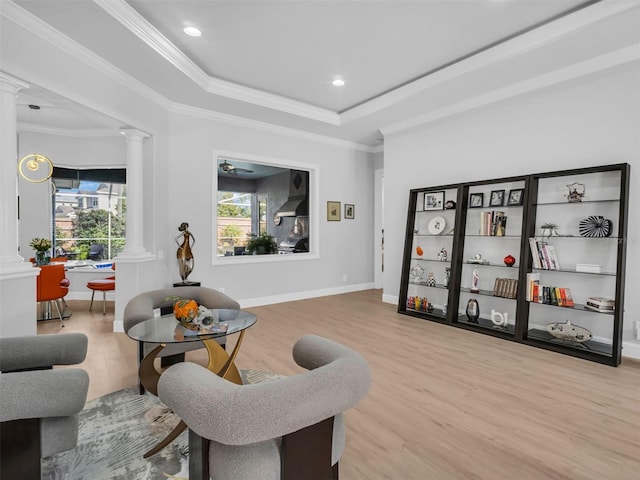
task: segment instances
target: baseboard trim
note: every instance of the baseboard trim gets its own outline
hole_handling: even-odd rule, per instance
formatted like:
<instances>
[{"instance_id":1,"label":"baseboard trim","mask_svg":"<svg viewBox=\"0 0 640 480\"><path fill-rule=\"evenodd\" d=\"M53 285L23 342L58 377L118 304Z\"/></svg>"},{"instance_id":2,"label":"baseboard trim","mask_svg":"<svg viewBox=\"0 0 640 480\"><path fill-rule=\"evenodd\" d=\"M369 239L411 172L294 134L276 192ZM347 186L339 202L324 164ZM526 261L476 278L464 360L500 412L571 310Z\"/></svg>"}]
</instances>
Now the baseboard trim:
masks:
<instances>
[{"instance_id":1,"label":"baseboard trim","mask_svg":"<svg viewBox=\"0 0 640 480\"><path fill-rule=\"evenodd\" d=\"M371 283L357 284L326 289L306 291L285 294L281 295L262 297L258 297L238 300L240 304L241 308L248 308L287 302L332 295L341 294L372 289L375 287L372 281Z\"/></svg>"},{"instance_id":2,"label":"baseboard trim","mask_svg":"<svg viewBox=\"0 0 640 480\"><path fill-rule=\"evenodd\" d=\"M382 295L382 300L384 303L388 303L392 304L397 305L399 300L399 296L395 295L385 294Z\"/></svg>"},{"instance_id":3,"label":"baseboard trim","mask_svg":"<svg viewBox=\"0 0 640 480\"><path fill-rule=\"evenodd\" d=\"M633 341L622 341L622 356L628 358L640 360L640 343Z\"/></svg>"}]
</instances>

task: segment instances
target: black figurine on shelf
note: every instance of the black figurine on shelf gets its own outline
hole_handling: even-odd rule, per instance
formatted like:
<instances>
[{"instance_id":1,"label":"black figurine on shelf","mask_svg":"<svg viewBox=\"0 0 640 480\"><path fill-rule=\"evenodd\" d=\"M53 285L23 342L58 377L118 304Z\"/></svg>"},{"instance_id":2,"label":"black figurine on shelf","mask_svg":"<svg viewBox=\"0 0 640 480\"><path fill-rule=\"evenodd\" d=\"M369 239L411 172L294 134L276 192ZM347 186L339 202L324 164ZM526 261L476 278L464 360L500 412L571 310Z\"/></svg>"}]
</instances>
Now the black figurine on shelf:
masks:
<instances>
[{"instance_id":1,"label":"black figurine on shelf","mask_svg":"<svg viewBox=\"0 0 640 480\"><path fill-rule=\"evenodd\" d=\"M477 301L473 298L468 301L466 309L466 314L470 322L478 323L478 319L480 315L479 305Z\"/></svg>"}]
</instances>

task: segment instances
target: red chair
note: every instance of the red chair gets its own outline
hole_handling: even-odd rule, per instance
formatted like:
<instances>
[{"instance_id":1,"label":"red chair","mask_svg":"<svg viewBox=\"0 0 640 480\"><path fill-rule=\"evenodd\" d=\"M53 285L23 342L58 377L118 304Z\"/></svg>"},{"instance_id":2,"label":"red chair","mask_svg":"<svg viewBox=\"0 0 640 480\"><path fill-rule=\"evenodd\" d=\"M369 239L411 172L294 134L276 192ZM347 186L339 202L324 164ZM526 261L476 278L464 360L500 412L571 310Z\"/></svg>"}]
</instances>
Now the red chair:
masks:
<instances>
[{"instance_id":1,"label":"red chair","mask_svg":"<svg viewBox=\"0 0 640 480\"><path fill-rule=\"evenodd\" d=\"M103 315L107 314L106 313L106 291L115 291L115 276L111 276L103 279L96 279L92 280L87 283L87 288L92 289L92 294L90 306L89 311L92 311L92 307L94 299L95 291L102 291L103 295ZM111 268L115 271L115 262Z\"/></svg>"},{"instance_id":2,"label":"red chair","mask_svg":"<svg viewBox=\"0 0 640 480\"><path fill-rule=\"evenodd\" d=\"M37 302L48 302L50 310L52 300L56 308L62 327L64 327L63 319L58 300L63 299L68 293L70 282L65 276L65 269L63 264L58 264L54 265L45 265L40 267L40 273L37 278Z\"/></svg>"}]
</instances>

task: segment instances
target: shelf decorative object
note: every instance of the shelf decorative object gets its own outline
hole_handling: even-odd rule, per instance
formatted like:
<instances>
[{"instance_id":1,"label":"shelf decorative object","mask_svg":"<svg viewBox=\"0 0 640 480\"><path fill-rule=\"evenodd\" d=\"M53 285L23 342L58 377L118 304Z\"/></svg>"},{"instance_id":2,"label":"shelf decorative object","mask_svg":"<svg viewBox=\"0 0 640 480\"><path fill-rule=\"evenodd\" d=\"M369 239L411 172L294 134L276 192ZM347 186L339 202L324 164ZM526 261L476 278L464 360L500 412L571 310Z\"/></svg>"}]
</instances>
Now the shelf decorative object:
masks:
<instances>
[{"instance_id":1,"label":"shelf decorative object","mask_svg":"<svg viewBox=\"0 0 640 480\"><path fill-rule=\"evenodd\" d=\"M467 303L466 309L465 311L466 315L470 322L477 323L478 319L480 315L480 311L479 304L477 300L472 298Z\"/></svg>"},{"instance_id":2,"label":"shelf decorative object","mask_svg":"<svg viewBox=\"0 0 640 480\"><path fill-rule=\"evenodd\" d=\"M511 267L516 263L516 261L515 257L509 254L510 255L505 256L503 260L506 266Z\"/></svg>"},{"instance_id":3,"label":"shelf decorative object","mask_svg":"<svg viewBox=\"0 0 640 480\"><path fill-rule=\"evenodd\" d=\"M574 182L565 186L570 190L566 196L569 203L577 203L581 202L586 192L586 188L585 184L578 182Z\"/></svg>"},{"instance_id":4,"label":"shelf decorative object","mask_svg":"<svg viewBox=\"0 0 640 480\"><path fill-rule=\"evenodd\" d=\"M442 217L438 216L431 219L428 225L428 230L431 235L439 235L443 233L445 229L446 225L446 220Z\"/></svg>"},{"instance_id":5,"label":"shelf decorative object","mask_svg":"<svg viewBox=\"0 0 640 480\"><path fill-rule=\"evenodd\" d=\"M541 224L541 232L543 237L547 237L548 238L552 236L558 236L557 228L557 224L548 222Z\"/></svg>"},{"instance_id":6,"label":"shelf decorative object","mask_svg":"<svg viewBox=\"0 0 640 480\"><path fill-rule=\"evenodd\" d=\"M599 215L594 215L580 221L579 226L579 232L582 237L594 237L601 238L610 236L612 232L612 221Z\"/></svg>"},{"instance_id":7,"label":"shelf decorative object","mask_svg":"<svg viewBox=\"0 0 640 480\"><path fill-rule=\"evenodd\" d=\"M564 323L556 322L547 324L546 329L554 337L564 341L582 343L592 339L592 332L585 328L577 325L572 325L569 319Z\"/></svg>"},{"instance_id":8,"label":"shelf decorative object","mask_svg":"<svg viewBox=\"0 0 640 480\"><path fill-rule=\"evenodd\" d=\"M417 265L412 268L411 272L411 276L414 282L420 282L424 281L424 272L425 274L424 268L418 265Z\"/></svg>"},{"instance_id":9,"label":"shelf decorative object","mask_svg":"<svg viewBox=\"0 0 640 480\"><path fill-rule=\"evenodd\" d=\"M416 254L421 257L422 256L424 252L422 248L418 245L416 248Z\"/></svg>"},{"instance_id":10,"label":"shelf decorative object","mask_svg":"<svg viewBox=\"0 0 640 480\"><path fill-rule=\"evenodd\" d=\"M431 287L435 287L436 285L436 281L433 272L429 272L426 282L426 285Z\"/></svg>"},{"instance_id":11,"label":"shelf decorative object","mask_svg":"<svg viewBox=\"0 0 640 480\"><path fill-rule=\"evenodd\" d=\"M445 267L445 274L443 282L444 287L446 287L448 288L450 282L451 268L447 267L446 269Z\"/></svg>"},{"instance_id":12,"label":"shelf decorative object","mask_svg":"<svg viewBox=\"0 0 640 480\"><path fill-rule=\"evenodd\" d=\"M471 289L470 290L475 293L479 292L479 273L477 268L474 268L472 275Z\"/></svg>"}]
</instances>

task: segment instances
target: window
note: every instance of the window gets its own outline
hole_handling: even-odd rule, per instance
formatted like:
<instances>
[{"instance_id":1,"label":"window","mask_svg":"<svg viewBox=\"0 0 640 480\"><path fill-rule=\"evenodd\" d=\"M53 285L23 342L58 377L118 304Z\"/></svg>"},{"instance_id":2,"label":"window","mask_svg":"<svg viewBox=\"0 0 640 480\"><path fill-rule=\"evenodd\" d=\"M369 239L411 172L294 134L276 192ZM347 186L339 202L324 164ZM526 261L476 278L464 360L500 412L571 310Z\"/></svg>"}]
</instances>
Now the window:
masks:
<instances>
[{"instance_id":1,"label":"window","mask_svg":"<svg viewBox=\"0 0 640 480\"><path fill-rule=\"evenodd\" d=\"M215 204L213 220L215 234L213 240L213 263L233 261L233 257L242 256L238 261L264 261L283 260L286 255L261 255L261 253L295 253L300 255L287 255L287 259L316 257L318 253L317 240L318 225L317 166L305 165L299 163L217 151L214 155L215 167L213 200ZM252 236L257 237L268 235L271 239L258 239L250 245L259 257L247 258L248 243ZM277 250L261 247L274 244L278 246Z\"/></svg>"},{"instance_id":2,"label":"window","mask_svg":"<svg viewBox=\"0 0 640 480\"><path fill-rule=\"evenodd\" d=\"M66 256L70 259L102 261L111 259L125 248L126 209L126 181L123 170L77 170L56 168L52 177L56 189L53 203L54 251L56 256Z\"/></svg>"},{"instance_id":3,"label":"window","mask_svg":"<svg viewBox=\"0 0 640 480\"><path fill-rule=\"evenodd\" d=\"M236 252L241 252L238 247L246 247L248 236L252 231L252 205L254 194L238 192L218 191L218 210L217 214L218 218L217 232L218 242L218 255L232 255Z\"/></svg>"}]
</instances>

